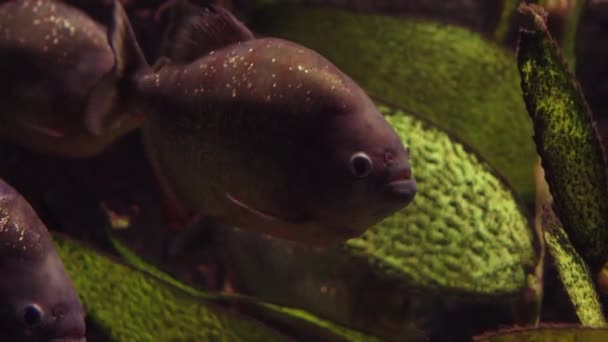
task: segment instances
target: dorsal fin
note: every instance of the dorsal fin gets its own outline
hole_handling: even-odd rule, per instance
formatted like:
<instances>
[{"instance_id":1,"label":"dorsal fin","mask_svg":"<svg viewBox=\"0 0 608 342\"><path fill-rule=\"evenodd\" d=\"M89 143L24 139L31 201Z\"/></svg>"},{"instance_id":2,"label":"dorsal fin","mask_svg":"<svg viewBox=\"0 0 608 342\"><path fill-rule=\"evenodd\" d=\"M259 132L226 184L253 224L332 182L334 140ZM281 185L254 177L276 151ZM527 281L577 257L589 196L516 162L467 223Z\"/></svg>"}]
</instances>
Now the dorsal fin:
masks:
<instances>
[{"instance_id":1,"label":"dorsal fin","mask_svg":"<svg viewBox=\"0 0 608 342\"><path fill-rule=\"evenodd\" d=\"M89 132L96 135L102 134L105 128L112 123L116 115L122 115L120 107L124 105L124 98L125 92L121 90L120 85L130 80L138 71L148 67L146 60L137 41L128 17L119 0L114 0L112 15L108 30L108 40L114 56L114 67L111 73L105 75L89 95L85 110L85 125Z\"/></svg>"},{"instance_id":2,"label":"dorsal fin","mask_svg":"<svg viewBox=\"0 0 608 342\"><path fill-rule=\"evenodd\" d=\"M193 14L185 18L182 23L177 26L173 40L174 42L168 54L173 62L181 63L185 63L193 61L217 49L240 42L254 39L254 35L246 26L227 10L219 6L211 5L203 9L199 9Z\"/></svg>"}]
</instances>

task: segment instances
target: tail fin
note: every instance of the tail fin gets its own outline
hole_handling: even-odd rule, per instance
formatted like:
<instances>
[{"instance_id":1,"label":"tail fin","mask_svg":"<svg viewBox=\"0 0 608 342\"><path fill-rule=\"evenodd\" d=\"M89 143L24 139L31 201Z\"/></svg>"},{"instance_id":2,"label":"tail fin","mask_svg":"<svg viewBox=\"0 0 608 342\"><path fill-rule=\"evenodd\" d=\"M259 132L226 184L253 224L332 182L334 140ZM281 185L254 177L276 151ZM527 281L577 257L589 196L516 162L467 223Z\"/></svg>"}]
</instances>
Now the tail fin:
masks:
<instances>
[{"instance_id":1,"label":"tail fin","mask_svg":"<svg viewBox=\"0 0 608 342\"><path fill-rule=\"evenodd\" d=\"M128 17L119 0L113 0L112 19L108 28L109 43L114 55L114 68L98 83L89 96L85 116L85 124L90 133L97 135L102 134L104 129L119 120L125 113L125 99L131 91L130 87L131 81L137 72L149 66L138 43ZM132 112L125 115L134 115Z\"/></svg>"}]
</instances>

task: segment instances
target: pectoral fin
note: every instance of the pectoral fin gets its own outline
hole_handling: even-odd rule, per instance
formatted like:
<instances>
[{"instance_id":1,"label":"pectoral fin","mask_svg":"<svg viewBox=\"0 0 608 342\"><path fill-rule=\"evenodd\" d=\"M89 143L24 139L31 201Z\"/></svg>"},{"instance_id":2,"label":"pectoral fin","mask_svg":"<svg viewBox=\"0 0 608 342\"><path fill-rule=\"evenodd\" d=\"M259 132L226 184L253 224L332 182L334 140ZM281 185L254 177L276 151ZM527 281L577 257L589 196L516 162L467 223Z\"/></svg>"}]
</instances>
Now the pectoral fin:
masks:
<instances>
[{"instance_id":1,"label":"pectoral fin","mask_svg":"<svg viewBox=\"0 0 608 342\"><path fill-rule=\"evenodd\" d=\"M296 220L283 218L254 208L250 206L228 193L224 194L228 200L236 205L241 208L256 216L268 221L275 222L279 222L291 224L302 224L306 223L306 220Z\"/></svg>"},{"instance_id":2,"label":"pectoral fin","mask_svg":"<svg viewBox=\"0 0 608 342\"><path fill-rule=\"evenodd\" d=\"M62 138L64 137L64 133L60 131L38 125L22 118L17 118L16 121L19 124L29 129L53 138Z\"/></svg>"}]
</instances>

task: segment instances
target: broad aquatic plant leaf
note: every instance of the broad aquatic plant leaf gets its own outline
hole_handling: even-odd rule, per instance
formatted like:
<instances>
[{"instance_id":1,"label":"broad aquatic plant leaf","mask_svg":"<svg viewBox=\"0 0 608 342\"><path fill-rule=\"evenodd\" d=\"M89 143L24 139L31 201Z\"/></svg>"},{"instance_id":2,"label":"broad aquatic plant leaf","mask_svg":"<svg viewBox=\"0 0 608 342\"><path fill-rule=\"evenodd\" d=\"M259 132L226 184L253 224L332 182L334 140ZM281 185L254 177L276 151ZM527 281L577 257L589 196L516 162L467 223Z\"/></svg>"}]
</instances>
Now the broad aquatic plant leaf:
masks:
<instances>
[{"instance_id":1,"label":"broad aquatic plant leaf","mask_svg":"<svg viewBox=\"0 0 608 342\"><path fill-rule=\"evenodd\" d=\"M485 39L480 35L460 27L423 20L364 14L325 8L317 8L283 4L263 7L252 16L248 25L261 34L282 37L300 43L317 51L329 59L361 85L371 96L417 113L477 149L490 164L504 173L517 192L525 201L534 202L533 170L536 154L530 137L532 130L519 89L519 77L512 53Z\"/></svg>"},{"instance_id":2,"label":"broad aquatic plant leaf","mask_svg":"<svg viewBox=\"0 0 608 342\"><path fill-rule=\"evenodd\" d=\"M584 0L563 1L559 0L542 0L538 3L549 11L549 20L554 22L555 30L551 29L552 33L557 39L570 68L570 71L574 72L576 63L576 53L575 49L578 24L585 4Z\"/></svg>"},{"instance_id":3,"label":"broad aquatic plant leaf","mask_svg":"<svg viewBox=\"0 0 608 342\"><path fill-rule=\"evenodd\" d=\"M528 274L535 266L537 256L532 229L524 216L512 191L494 172L488 164L444 132L400 111L381 106L381 110L411 151L411 160L418 183L419 191L415 201L408 207L389 217L358 238L348 240L345 246L351 254L363 256L375 267L415 286L487 296L497 296L514 293L526 287Z\"/></svg>"},{"instance_id":4,"label":"broad aquatic plant leaf","mask_svg":"<svg viewBox=\"0 0 608 342\"><path fill-rule=\"evenodd\" d=\"M522 80L521 86L526 104L534 125L534 137L554 202L555 209L574 247L590 266L592 272L597 272L608 259L608 191L606 175L606 164L601 143L591 118L590 111L578 86L569 72L556 44L547 30L543 11L538 7L523 6L522 8L534 24L534 30L521 30L517 57Z\"/></svg>"},{"instance_id":5,"label":"broad aquatic plant leaf","mask_svg":"<svg viewBox=\"0 0 608 342\"><path fill-rule=\"evenodd\" d=\"M543 212L543 225L544 235L549 253L552 255L560 277L582 325L593 327L601 327L606 325L601 306L598 296L584 261L577 253L573 246L571 245L567 235L558 219L550 208L546 208Z\"/></svg>"},{"instance_id":6,"label":"broad aquatic plant leaf","mask_svg":"<svg viewBox=\"0 0 608 342\"><path fill-rule=\"evenodd\" d=\"M236 341L284 341L288 339L261 324L196 297L117 262L69 238L55 235L56 246L68 272L87 310L88 316L106 332L111 341L205 341L213 340Z\"/></svg>"},{"instance_id":7,"label":"broad aquatic plant leaf","mask_svg":"<svg viewBox=\"0 0 608 342\"><path fill-rule=\"evenodd\" d=\"M519 328L505 329L500 331L487 333L483 335L474 338L475 342L569 342L577 342L581 341L590 342L599 342L608 341L608 329L602 328L590 328L564 324L565 325L554 324L552 325L546 324L538 327L526 328Z\"/></svg>"},{"instance_id":8,"label":"broad aquatic plant leaf","mask_svg":"<svg viewBox=\"0 0 608 342\"><path fill-rule=\"evenodd\" d=\"M380 105L381 110L409 148L419 191L412 204L368 230L361 237L349 240L340 247L319 249L236 229L219 230L236 290L282 305L294 306L393 341L424 341L424 331L433 327L463 325L462 329L476 323L459 317L461 323L454 324L455 317L447 318L442 314L458 306L446 299L453 292L470 307L481 298L493 297L494 306L476 306L481 312L490 311L496 314L507 306L500 296L516 296L529 289L536 262L535 235L519 208L512 192L483 160L441 130L401 111ZM508 318L502 323L512 323Z\"/></svg>"},{"instance_id":9,"label":"broad aquatic plant leaf","mask_svg":"<svg viewBox=\"0 0 608 342\"><path fill-rule=\"evenodd\" d=\"M412 204L373 227L360 237L349 240L343 245L335 248L317 249L252 234L248 237L243 233L225 239L233 241L228 254L232 255L246 278L243 283L255 291L286 300L291 297L289 287L301 287L300 295L307 293L305 280L290 280L290 272L297 269L300 275L308 273L321 280L310 283L309 310L339 317L348 322L351 309L338 310L339 304L332 304L330 283L337 282L335 292L352 291L355 285L363 289L363 279L373 282L391 282L399 286L419 288L468 295L475 298L515 295L529 286L529 272L533 272L537 259L535 235L521 211L511 190L494 174L489 166L473 153L466 150L463 145L452 140L448 134L403 112L379 106L410 149L419 191ZM266 280L258 276L265 268L276 271L270 277L277 277L277 286L270 286ZM323 281L327 283L325 296L318 293ZM343 298L344 306L352 305L352 299ZM300 305L305 300L295 299Z\"/></svg>"},{"instance_id":10,"label":"broad aquatic plant leaf","mask_svg":"<svg viewBox=\"0 0 608 342\"><path fill-rule=\"evenodd\" d=\"M413 210L406 209L368 233L364 239L357 239L339 248L322 250L269 238L255 233L247 234L215 233L204 231L208 240L224 240L217 249L233 260L228 269L233 280L236 275L249 290L243 292L265 301L288 307L296 307L347 327L393 341L420 341L423 333L416 323L440 312L432 324L470 325L454 323L454 318L446 319L454 304L441 302L445 297L437 297L437 291L457 293L460 300L482 312L489 307L477 303L481 297L518 296L528 285L528 272L534 269L536 258L532 231L519 209L513 193L476 154L467 151L463 145L452 140L448 134L401 111L380 106L410 149L420 191L412 204ZM505 301L500 298L493 298L492 312L499 315L505 324L511 323ZM428 289L424 298L409 287ZM197 248L211 248L206 244ZM442 309L430 313L440 305ZM240 292L246 288L234 288ZM460 316L459 323L466 320Z\"/></svg>"},{"instance_id":11,"label":"broad aquatic plant leaf","mask_svg":"<svg viewBox=\"0 0 608 342\"><path fill-rule=\"evenodd\" d=\"M316 340L341 341L380 342L378 338L339 325L301 310L266 303L255 298L240 295L204 292L182 283L143 259L133 252L117 238L110 237L113 246L118 253L128 264L144 273L152 275L166 283L177 288L193 297L211 301L227 302L245 308L265 321L278 322L285 326L294 327L309 335L314 335Z\"/></svg>"}]
</instances>

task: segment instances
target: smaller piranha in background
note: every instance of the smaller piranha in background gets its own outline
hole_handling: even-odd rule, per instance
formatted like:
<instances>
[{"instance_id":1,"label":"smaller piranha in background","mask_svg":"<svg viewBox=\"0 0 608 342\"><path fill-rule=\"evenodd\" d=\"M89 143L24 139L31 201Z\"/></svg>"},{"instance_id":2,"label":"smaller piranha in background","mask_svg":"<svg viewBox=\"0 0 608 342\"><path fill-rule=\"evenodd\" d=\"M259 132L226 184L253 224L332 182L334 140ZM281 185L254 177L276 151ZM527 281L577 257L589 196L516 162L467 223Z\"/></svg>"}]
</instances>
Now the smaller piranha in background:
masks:
<instances>
[{"instance_id":1,"label":"smaller piranha in background","mask_svg":"<svg viewBox=\"0 0 608 342\"><path fill-rule=\"evenodd\" d=\"M74 341L85 342L85 333L84 310L77 293L55 249L50 234L33 209L18 192L0 179L0 334L2 341L46 341L65 342Z\"/></svg>"},{"instance_id":2,"label":"smaller piranha in background","mask_svg":"<svg viewBox=\"0 0 608 342\"><path fill-rule=\"evenodd\" d=\"M350 78L316 52L291 42L274 38L257 38L227 10L215 6L202 9L182 22L176 30L175 44L169 57L150 68L145 62L122 7L115 2L115 26L110 28L111 45L116 50L118 69L131 70L132 92L145 114L143 134L148 153L167 194L173 198L186 215L202 214L225 224L255 230L282 238L317 245L336 244L361 234L369 227L410 203L416 192L416 184L411 172L408 152L395 132L362 89Z\"/></svg>"},{"instance_id":3,"label":"smaller piranha in background","mask_svg":"<svg viewBox=\"0 0 608 342\"><path fill-rule=\"evenodd\" d=\"M115 67L115 58L108 41L107 30L78 9L58 1L46 0L37 1L20 0L3 3L0 7L0 72L4 80L0 84L0 137L42 152L67 157L85 157L97 154L117 138L141 125L141 117L129 114L120 94L120 77Z\"/></svg>"}]
</instances>

